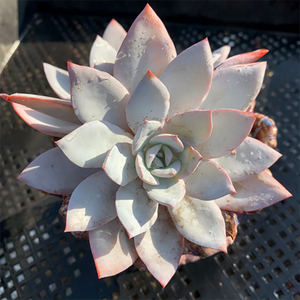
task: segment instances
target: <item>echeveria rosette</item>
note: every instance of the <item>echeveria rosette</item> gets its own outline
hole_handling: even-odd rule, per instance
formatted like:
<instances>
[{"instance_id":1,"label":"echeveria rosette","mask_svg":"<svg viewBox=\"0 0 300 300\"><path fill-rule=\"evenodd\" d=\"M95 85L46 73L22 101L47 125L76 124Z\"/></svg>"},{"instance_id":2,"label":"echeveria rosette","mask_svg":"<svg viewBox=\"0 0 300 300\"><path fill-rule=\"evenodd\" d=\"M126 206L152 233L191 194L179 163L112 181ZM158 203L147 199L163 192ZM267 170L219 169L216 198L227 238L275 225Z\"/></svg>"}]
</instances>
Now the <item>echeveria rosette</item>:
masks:
<instances>
[{"instance_id":1,"label":"echeveria rosette","mask_svg":"<svg viewBox=\"0 0 300 300\"><path fill-rule=\"evenodd\" d=\"M38 130L63 138L57 142L58 147L43 154L31 163L19 176L20 180L38 189L58 195L71 195L67 214L66 231L89 231L89 239L99 278L114 275L128 268L139 257L164 287L175 272L182 254L185 240L206 247L226 251L225 223L220 209L237 212L252 211L263 208L291 196L289 192L265 171L280 157L279 153L260 142L248 136L255 118L253 114L245 112L260 90L266 66L265 62L254 63L267 51L260 50L226 59L230 49L227 45L212 53L207 39L192 46L177 56L174 46L163 24L148 4L131 27L122 43L115 45L116 60L112 62L96 51L91 51L97 59L90 68L68 63L71 101L32 95L1 96L17 107ZM114 63L111 75L103 71L102 66ZM102 39L97 38L95 49L110 48L96 46Z\"/></svg>"}]
</instances>

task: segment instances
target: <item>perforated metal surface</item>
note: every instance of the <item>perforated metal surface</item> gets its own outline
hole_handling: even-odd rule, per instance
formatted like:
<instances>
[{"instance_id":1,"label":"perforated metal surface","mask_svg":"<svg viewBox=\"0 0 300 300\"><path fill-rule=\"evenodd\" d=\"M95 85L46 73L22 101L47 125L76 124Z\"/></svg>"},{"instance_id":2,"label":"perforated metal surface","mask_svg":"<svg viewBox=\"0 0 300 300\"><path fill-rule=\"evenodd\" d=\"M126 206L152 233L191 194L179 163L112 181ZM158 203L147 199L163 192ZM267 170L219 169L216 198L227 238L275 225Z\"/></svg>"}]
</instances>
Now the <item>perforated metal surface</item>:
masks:
<instances>
[{"instance_id":1,"label":"perforated metal surface","mask_svg":"<svg viewBox=\"0 0 300 300\"><path fill-rule=\"evenodd\" d=\"M133 267L118 276L98 281L87 241L76 240L69 234L62 233L64 225L57 215L61 200L37 191L17 181L16 177L30 161L52 146L50 139L27 126L14 112L9 104L1 101L1 190L0 213L1 227L0 260L1 272L0 299L105 299L275 299L300 299L300 275L299 268L300 250L299 187L299 66L300 41L295 35L246 31L217 28L205 28L192 25L166 24L171 36L174 40L178 53L207 35L213 50L225 44L233 46L231 55L260 48L267 48L271 51L266 57L268 65L264 86L258 98L256 110L276 120L279 129L278 150L284 155L272 168L273 175L293 193L294 197L263 210L258 214L245 217L239 227L239 233L235 244L231 246L227 255L223 253L197 263L180 267L167 287L163 290L148 272L140 272ZM0 76L0 91L7 93L22 92L54 96L43 74L42 61L65 68L67 60L87 66L90 47L96 34L101 34L109 20L84 17L65 18L44 15L36 17L21 44ZM120 20L127 28L131 22Z\"/></svg>"}]
</instances>

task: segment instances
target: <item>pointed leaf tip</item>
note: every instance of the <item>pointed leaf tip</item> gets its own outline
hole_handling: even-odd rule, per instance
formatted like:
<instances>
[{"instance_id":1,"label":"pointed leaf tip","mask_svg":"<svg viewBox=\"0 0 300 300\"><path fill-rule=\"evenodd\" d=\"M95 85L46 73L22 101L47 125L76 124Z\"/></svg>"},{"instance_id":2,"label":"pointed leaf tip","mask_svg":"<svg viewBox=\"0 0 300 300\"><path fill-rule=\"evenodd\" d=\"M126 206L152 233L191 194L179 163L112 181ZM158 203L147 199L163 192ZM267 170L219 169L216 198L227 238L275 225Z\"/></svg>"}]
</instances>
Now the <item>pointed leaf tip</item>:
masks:
<instances>
[{"instance_id":1,"label":"pointed leaf tip","mask_svg":"<svg viewBox=\"0 0 300 300\"><path fill-rule=\"evenodd\" d=\"M4 94L0 94L0 98L1 98L6 101L9 102L9 95L2 93Z\"/></svg>"}]
</instances>

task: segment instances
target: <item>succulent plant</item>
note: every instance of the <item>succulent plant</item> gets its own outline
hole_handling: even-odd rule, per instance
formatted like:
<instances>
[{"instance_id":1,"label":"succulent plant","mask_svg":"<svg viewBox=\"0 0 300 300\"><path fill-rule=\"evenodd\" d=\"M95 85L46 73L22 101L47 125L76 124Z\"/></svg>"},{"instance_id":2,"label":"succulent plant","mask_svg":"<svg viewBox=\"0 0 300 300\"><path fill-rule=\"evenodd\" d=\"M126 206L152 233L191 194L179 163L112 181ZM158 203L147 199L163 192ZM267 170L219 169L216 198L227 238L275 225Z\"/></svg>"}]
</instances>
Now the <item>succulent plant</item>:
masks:
<instances>
[{"instance_id":1,"label":"succulent plant","mask_svg":"<svg viewBox=\"0 0 300 300\"><path fill-rule=\"evenodd\" d=\"M30 125L41 132L62 138L56 142L57 146L36 158L18 177L21 181L35 188L52 194L69 196L65 231L89 231L89 240L99 278L114 275L128 268L139 258L154 277L165 287L172 277L186 248L196 250L205 257L219 250L226 252L229 243L226 234L228 220L234 218L233 212L238 214L260 210L292 195L266 171L281 155L273 149L259 141L248 136L255 120L255 115L246 111L251 105L260 91L266 66L266 62L255 62L268 51L264 49L227 58L231 47L225 46L212 53L207 39L200 41L177 56L174 45L162 22L148 4L131 26L128 33L115 21L111 22L105 31L103 40L99 35L91 48L90 67L68 63L68 72L44 63L47 79L54 90L62 99L23 94L1 95L2 99L12 102L17 113Z\"/></svg>"}]
</instances>

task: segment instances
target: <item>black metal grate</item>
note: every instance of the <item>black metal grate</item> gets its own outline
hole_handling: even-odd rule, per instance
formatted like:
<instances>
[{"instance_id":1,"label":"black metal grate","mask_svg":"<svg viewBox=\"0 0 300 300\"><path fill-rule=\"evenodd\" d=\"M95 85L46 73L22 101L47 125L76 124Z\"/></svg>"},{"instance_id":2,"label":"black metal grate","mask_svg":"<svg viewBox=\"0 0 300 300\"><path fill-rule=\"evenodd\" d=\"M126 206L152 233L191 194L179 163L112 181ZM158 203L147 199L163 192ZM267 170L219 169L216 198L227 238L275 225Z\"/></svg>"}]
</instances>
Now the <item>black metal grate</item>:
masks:
<instances>
[{"instance_id":1,"label":"black metal grate","mask_svg":"<svg viewBox=\"0 0 300 300\"><path fill-rule=\"evenodd\" d=\"M266 47L271 51L266 56L268 67L263 88L258 98L256 110L275 119L279 128L278 149L284 156L272 167L273 175L289 190L293 193L294 197L265 209L258 214L245 217L241 223L235 244L230 247L228 255L222 253L196 263L180 267L165 289L147 272L140 272L134 267L115 277L98 280L87 241L75 240L72 235L63 233L64 224L58 217L60 199L39 192L17 181L16 177L33 159L52 146L50 139L26 125L14 112L9 103L1 102L1 142L0 163L1 167L0 206L1 235L0 248L0 264L1 268L0 299L205 299L300 299L300 279L299 262L300 258L299 179L299 68L300 40L295 34L269 33L236 29L212 28L183 24L166 24L179 52L207 36L213 50L225 44L232 45L231 55ZM0 76L0 91L8 94L20 92L55 96L45 79L42 68L43 60L65 69L67 60L84 65L88 64L89 51L96 34L101 34L109 20L89 17L72 17L38 15L34 19L23 40ZM119 19L126 29L131 22Z\"/></svg>"}]
</instances>

